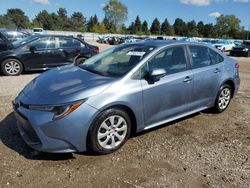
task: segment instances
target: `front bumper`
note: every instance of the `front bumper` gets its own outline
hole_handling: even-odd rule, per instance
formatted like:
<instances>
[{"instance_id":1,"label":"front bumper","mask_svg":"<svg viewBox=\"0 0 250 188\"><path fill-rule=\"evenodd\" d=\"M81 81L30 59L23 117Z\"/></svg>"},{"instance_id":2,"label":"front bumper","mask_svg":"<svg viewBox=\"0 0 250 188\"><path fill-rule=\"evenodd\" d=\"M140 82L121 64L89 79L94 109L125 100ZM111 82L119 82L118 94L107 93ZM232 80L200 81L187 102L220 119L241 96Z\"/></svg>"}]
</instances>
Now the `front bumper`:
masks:
<instances>
[{"instance_id":1,"label":"front bumper","mask_svg":"<svg viewBox=\"0 0 250 188\"><path fill-rule=\"evenodd\" d=\"M49 112L31 110L19 105L18 109L14 106L14 110L17 121L17 125L20 133L24 141L32 148L39 151L54 153L79 152L86 151L86 147L87 135L89 128L93 119L98 112L97 110L85 103L80 106L80 107L70 114L59 120L52 121L53 113Z\"/></svg>"}]
</instances>

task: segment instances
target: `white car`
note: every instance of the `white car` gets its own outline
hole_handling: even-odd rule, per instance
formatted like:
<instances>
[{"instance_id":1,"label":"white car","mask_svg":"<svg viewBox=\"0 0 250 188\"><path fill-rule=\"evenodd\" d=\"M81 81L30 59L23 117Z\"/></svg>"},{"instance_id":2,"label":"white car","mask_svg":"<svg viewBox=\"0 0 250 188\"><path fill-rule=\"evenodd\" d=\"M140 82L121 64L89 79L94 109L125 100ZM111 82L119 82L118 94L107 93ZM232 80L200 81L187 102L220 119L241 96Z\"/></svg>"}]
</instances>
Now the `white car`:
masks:
<instances>
[{"instance_id":1,"label":"white car","mask_svg":"<svg viewBox=\"0 0 250 188\"><path fill-rule=\"evenodd\" d=\"M223 52L231 51L235 45L232 41L222 40L220 41L219 41L213 44L212 46L216 47L218 49Z\"/></svg>"},{"instance_id":2,"label":"white car","mask_svg":"<svg viewBox=\"0 0 250 188\"><path fill-rule=\"evenodd\" d=\"M33 34L43 34L43 28L33 28Z\"/></svg>"}]
</instances>

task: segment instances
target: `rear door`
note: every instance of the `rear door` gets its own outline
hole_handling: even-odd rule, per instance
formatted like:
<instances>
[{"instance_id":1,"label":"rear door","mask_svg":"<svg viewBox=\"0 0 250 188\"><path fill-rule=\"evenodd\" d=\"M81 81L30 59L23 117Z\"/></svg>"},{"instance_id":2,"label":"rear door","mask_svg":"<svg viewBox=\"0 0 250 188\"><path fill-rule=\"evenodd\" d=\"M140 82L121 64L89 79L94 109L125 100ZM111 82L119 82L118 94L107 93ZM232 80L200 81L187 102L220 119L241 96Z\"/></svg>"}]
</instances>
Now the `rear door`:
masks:
<instances>
[{"instance_id":1,"label":"rear door","mask_svg":"<svg viewBox=\"0 0 250 188\"><path fill-rule=\"evenodd\" d=\"M156 55L145 65L144 69L147 70L146 72L150 71L154 69L166 69L167 75L158 81L154 83L150 83L144 79L142 81L144 108L145 125L150 127L161 122L185 113L190 110L189 104L191 97L193 85L192 77L192 72L189 68L189 65L187 59L185 47L184 45L176 45L178 46L169 47L163 50Z\"/></svg>"},{"instance_id":2,"label":"rear door","mask_svg":"<svg viewBox=\"0 0 250 188\"><path fill-rule=\"evenodd\" d=\"M191 101L192 109L197 109L202 108L213 105L214 100L216 96L220 86L221 75L223 70L223 57L220 55L215 51L207 47L198 45L189 45L189 50L193 75L194 83L194 87Z\"/></svg>"},{"instance_id":3,"label":"rear door","mask_svg":"<svg viewBox=\"0 0 250 188\"><path fill-rule=\"evenodd\" d=\"M69 37L57 37L58 42L59 46L60 56L60 63L64 64L71 63L72 63L75 57L81 53L83 52L86 47L86 45L79 40Z\"/></svg>"}]
</instances>

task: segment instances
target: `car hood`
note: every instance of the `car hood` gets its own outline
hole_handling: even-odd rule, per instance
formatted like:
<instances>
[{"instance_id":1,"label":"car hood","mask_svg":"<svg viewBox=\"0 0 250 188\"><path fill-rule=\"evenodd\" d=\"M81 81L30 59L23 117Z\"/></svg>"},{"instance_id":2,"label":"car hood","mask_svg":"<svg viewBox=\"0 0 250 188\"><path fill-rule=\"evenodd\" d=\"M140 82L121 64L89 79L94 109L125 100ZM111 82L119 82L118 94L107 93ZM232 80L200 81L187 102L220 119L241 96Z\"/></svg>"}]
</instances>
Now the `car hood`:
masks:
<instances>
[{"instance_id":1,"label":"car hood","mask_svg":"<svg viewBox=\"0 0 250 188\"><path fill-rule=\"evenodd\" d=\"M84 70L77 66L73 65L61 67L46 72L42 74L29 83L23 90L19 95L19 100L25 104L44 105L50 105L67 103L88 98L95 95L99 94L109 87L115 79L113 78L101 76Z\"/></svg>"}]
</instances>

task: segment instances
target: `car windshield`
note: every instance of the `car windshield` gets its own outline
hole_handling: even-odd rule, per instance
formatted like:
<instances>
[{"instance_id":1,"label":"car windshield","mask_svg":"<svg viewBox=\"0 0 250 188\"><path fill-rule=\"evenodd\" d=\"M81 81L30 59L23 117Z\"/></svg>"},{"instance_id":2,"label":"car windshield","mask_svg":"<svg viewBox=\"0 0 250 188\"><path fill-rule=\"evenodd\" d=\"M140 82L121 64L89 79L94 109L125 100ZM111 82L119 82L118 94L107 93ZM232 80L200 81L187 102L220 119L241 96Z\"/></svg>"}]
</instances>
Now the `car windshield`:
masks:
<instances>
[{"instance_id":1,"label":"car windshield","mask_svg":"<svg viewBox=\"0 0 250 188\"><path fill-rule=\"evenodd\" d=\"M124 45L109 49L85 61L81 64L79 65L81 68L91 72L105 76L112 77L120 77L124 75L125 74L137 64L148 54L156 47L151 46L135 45L130 44L132 45Z\"/></svg>"},{"instance_id":2,"label":"car windshield","mask_svg":"<svg viewBox=\"0 0 250 188\"><path fill-rule=\"evenodd\" d=\"M25 44L37 38L37 36L36 35L32 35L27 37L26 37L20 40L13 42L14 49L15 48L17 48L23 45L24 44Z\"/></svg>"}]
</instances>

